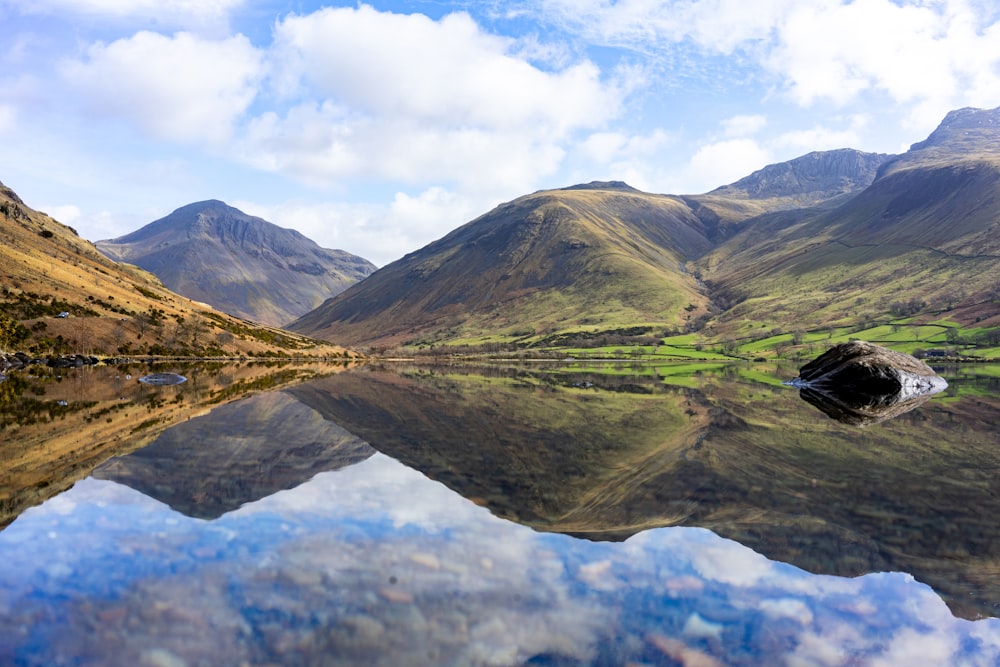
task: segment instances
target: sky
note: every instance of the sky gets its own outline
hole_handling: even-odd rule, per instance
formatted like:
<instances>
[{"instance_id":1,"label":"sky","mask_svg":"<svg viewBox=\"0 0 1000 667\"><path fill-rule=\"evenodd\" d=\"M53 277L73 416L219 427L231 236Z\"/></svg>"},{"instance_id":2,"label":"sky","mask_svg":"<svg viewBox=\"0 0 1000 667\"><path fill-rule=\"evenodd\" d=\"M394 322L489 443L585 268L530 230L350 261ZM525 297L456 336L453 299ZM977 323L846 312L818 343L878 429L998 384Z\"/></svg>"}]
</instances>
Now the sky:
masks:
<instances>
[{"instance_id":1,"label":"sky","mask_svg":"<svg viewBox=\"0 0 1000 667\"><path fill-rule=\"evenodd\" d=\"M1000 107L1000 4L994 0L434 0L343 2L300 0L0 0L0 179L32 207L46 212L92 241L125 235L191 202L215 198L286 228L295 228L324 247L342 249L384 266L502 203L531 192L599 180L620 180L644 191L674 194L704 193L763 167L817 150L844 148L898 154L927 136L951 109Z\"/></svg>"}]
</instances>

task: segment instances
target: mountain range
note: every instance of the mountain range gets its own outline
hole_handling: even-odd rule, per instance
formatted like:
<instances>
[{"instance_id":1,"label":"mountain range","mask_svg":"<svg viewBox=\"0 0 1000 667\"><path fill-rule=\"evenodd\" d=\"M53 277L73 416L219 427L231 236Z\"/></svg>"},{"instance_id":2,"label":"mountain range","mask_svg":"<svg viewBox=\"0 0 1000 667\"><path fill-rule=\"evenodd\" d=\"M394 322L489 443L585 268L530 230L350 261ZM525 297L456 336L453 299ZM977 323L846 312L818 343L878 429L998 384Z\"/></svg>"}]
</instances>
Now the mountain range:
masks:
<instances>
[{"instance_id":1,"label":"mountain range","mask_svg":"<svg viewBox=\"0 0 1000 667\"><path fill-rule=\"evenodd\" d=\"M946 318L964 325L1000 326L1000 122L1000 109L952 111L929 137L901 155L872 154L848 149L818 152L766 168L703 195L675 196L643 193L621 182L599 182L530 194L501 205L434 242L386 266L289 325L290 330L348 345L420 345L503 342L530 345L600 332L663 333L700 330L714 337L741 337L778 324L809 329L849 325L872 318L907 315L923 322Z\"/></svg>"},{"instance_id":2,"label":"mountain range","mask_svg":"<svg viewBox=\"0 0 1000 667\"><path fill-rule=\"evenodd\" d=\"M376 267L366 260L341 250L324 249L295 230L285 229L216 200L209 200L184 206L130 234L114 239L95 242L96 248L112 259L133 264L153 273L170 289L191 299L208 303L224 312L267 325L281 326L312 310L325 300L372 273Z\"/></svg>"},{"instance_id":3,"label":"mountain range","mask_svg":"<svg viewBox=\"0 0 1000 667\"><path fill-rule=\"evenodd\" d=\"M193 327L186 310L206 312L204 302L236 317L350 347L510 344L518 347L554 345L610 334L639 339L696 331L702 340L759 340L763 331L829 331L866 322L946 323L979 331L1000 327L1000 127L1000 110L962 109L949 113L934 132L899 156L846 149L815 152L759 170L735 182L698 195L647 194L618 181L603 181L532 193L503 204L381 269L348 252L324 249L303 236L213 200L191 204L126 236L96 243L99 250L120 264L109 262L69 228L26 206L8 187L0 190L4 239L0 268L7 267L4 285L15 288L3 298L46 300L45 309L20 307L11 316L43 343L57 334L78 350L209 349L198 332L220 327L215 321ZM82 327L53 319L59 311L103 317L123 313L132 318L133 327L103 323L104 332L72 336ZM177 320L142 341L142 313L152 313L154 321ZM225 326L230 335L251 324L236 320ZM109 284L133 286L125 292L105 293ZM9 324L0 316L0 345Z\"/></svg>"}]
</instances>

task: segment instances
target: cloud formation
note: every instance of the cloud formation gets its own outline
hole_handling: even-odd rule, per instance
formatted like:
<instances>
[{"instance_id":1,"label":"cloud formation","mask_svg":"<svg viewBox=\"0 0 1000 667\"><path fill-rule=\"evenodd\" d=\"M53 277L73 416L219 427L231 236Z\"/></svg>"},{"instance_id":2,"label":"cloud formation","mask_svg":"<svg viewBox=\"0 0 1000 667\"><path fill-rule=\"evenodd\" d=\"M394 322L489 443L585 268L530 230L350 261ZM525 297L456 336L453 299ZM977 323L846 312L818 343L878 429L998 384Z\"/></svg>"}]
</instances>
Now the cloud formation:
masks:
<instances>
[{"instance_id":1,"label":"cloud formation","mask_svg":"<svg viewBox=\"0 0 1000 667\"><path fill-rule=\"evenodd\" d=\"M326 8L305 16L291 15L277 24L269 58L275 95L288 102L287 110L270 110L251 120L241 154L260 168L286 170L296 177L324 185L361 175L421 185L442 181L460 183L466 187L483 187L482 179L505 182L519 188L556 169L565 153L564 143L578 130L600 127L619 114L625 90L620 82L606 79L594 64L585 60L545 71L524 58L516 41L484 32L468 14L454 12L437 21L421 15L399 15L362 5L357 8Z\"/></svg>"},{"instance_id":2,"label":"cloud formation","mask_svg":"<svg viewBox=\"0 0 1000 667\"><path fill-rule=\"evenodd\" d=\"M747 3L736 0L710 0L706 2L631 0L610 3L603 0L537 0L537 10L551 22L596 42L651 53L689 48L728 55L738 52L768 68L776 86L798 104L806 107L821 100L843 105L865 93L884 94L892 103L931 107L937 121L951 107L968 104L994 106L1000 89L1000 17L967 0L934 0L930 2L878 0L814 0L807 2L781 0Z\"/></svg>"},{"instance_id":3,"label":"cloud formation","mask_svg":"<svg viewBox=\"0 0 1000 667\"><path fill-rule=\"evenodd\" d=\"M62 71L66 81L83 100L86 107L95 114L124 118L155 138L183 142L204 142L217 147L231 138L237 123L253 101L262 75L261 54L241 35L218 41L209 41L184 32L169 37L150 32L140 32L130 38L121 39L108 44L98 43L89 48L84 59L64 63Z\"/></svg>"}]
</instances>

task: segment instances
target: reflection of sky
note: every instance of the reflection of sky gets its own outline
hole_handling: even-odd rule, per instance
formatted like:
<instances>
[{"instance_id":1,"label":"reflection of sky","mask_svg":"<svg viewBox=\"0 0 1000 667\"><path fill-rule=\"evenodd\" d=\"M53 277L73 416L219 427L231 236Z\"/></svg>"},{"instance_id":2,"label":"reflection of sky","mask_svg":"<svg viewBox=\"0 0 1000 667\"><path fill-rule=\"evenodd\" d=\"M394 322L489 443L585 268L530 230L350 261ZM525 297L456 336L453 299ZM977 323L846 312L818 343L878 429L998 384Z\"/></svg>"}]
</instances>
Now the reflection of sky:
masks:
<instances>
[{"instance_id":1,"label":"reflection of sky","mask_svg":"<svg viewBox=\"0 0 1000 667\"><path fill-rule=\"evenodd\" d=\"M854 579L811 575L696 527L647 530L622 543L595 543L555 534L541 534L499 518L386 456L377 455L351 468L321 474L296 489L281 492L210 522L187 518L123 485L90 479L23 515L0 534L0 665L122 664L179 667L183 665L300 664L419 665L626 664L703 666L764 664L797 667L844 665L996 665L1000 659L1000 620L972 622L954 618L933 591L903 574L874 574Z\"/></svg>"}]
</instances>

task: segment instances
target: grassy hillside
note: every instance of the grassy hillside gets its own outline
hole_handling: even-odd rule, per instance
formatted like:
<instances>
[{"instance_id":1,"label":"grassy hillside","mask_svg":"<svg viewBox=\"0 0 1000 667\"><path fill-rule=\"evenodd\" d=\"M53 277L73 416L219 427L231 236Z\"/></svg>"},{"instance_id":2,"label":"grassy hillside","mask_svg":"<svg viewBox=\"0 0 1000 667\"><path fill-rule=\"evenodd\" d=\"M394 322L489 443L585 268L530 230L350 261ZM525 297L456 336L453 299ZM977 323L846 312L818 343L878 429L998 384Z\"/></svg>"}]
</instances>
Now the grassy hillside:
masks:
<instances>
[{"instance_id":1,"label":"grassy hillside","mask_svg":"<svg viewBox=\"0 0 1000 667\"><path fill-rule=\"evenodd\" d=\"M478 343L494 340L532 340L559 332L605 330L625 326L654 331L677 327L707 312L708 301L694 277L685 271L685 261L706 251L710 246L703 223L679 198L641 193L617 184L594 184L585 187L541 192L507 203L422 249L386 267L291 325L291 329L313 336L340 340L346 343L428 345L444 341Z\"/></svg>"},{"instance_id":2,"label":"grassy hillside","mask_svg":"<svg viewBox=\"0 0 1000 667\"><path fill-rule=\"evenodd\" d=\"M27 206L12 190L0 184L0 352L24 351L34 355L80 354L115 355L157 354L176 355L333 355L350 354L340 347L273 328L256 325L225 314L167 290L155 276L136 267L113 262L76 234L74 230Z\"/></svg>"},{"instance_id":3,"label":"grassy hillside","mask_svg":"<svg viewBox=\"0 0 1000 667\"><path fill-rule=\"evenodd\" d=\"M675 197L642 193L621 183L598 183L532 194L504 205L380 271L291 325L302 333L356 345L428 347L444 344L479 349L522 347L611 347L631 343L630 354L649 355L634 345L654 346L668 336L697 333L699 347L727 345L726 354L735 354L742 342L760 340L762 333L818 331L920 315L926 322L946 316L961 326L996 326L998 249L1000 234L1000 181L988 127L978 128L982 111L949 120L965 129L945 128L903 157L847 150L814 153L764 169L704 195ZM976 152L966 154L969 136L981 130Z\"/></svg>"},{"instance_id":4,"label":"grassy hillside","mask_svg":"<svg viewBox=\"0 0 1000 667\"><path fill-rule=\"evenodd\" d=\"M710 328L713 335L740 337L761 326L781 326L805 329L845 326L876 319L915 317L922 323L945 317L964 326L1000 327L1000 192L1000 160L953 159L947 164L928 164L918 154L911 164L901 159L862 193L833 210L810 209L769 215L753 220L743 230L697 262L701 275L724 310Z\"/></svg>"}]
</instances>

